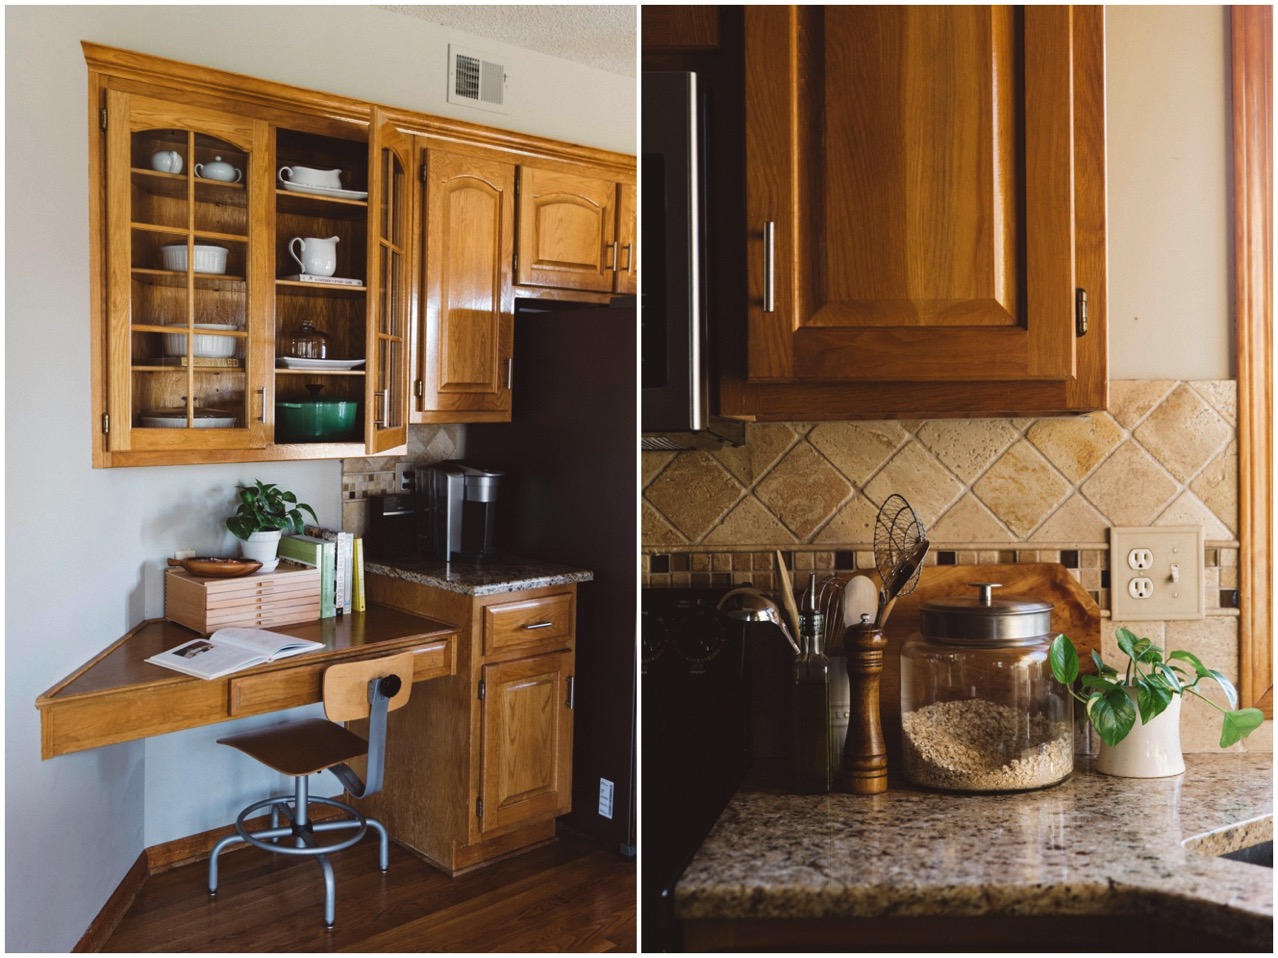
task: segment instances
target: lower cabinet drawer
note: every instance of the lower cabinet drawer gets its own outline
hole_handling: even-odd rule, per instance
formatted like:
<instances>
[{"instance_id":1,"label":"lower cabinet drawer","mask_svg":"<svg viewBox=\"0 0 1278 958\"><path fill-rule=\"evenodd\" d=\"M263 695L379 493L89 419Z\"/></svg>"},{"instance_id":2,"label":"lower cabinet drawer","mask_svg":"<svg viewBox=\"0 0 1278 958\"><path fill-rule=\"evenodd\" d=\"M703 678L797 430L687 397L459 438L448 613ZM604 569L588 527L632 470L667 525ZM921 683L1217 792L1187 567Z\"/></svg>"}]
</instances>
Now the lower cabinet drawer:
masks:
<instances>
[{"instance_id":1,"label":"lower cabinet drawer","mask_svg":"<svg viewBox=\"0 0 1278 958\"><path fill-rule=\"evenodd\" d=\"M484 652L487 656L514 649L524 654L531 651L563 648L571 640L574 617L574 597L571 592L490 605L484 608Z\"/></svg>"}]
</instances>

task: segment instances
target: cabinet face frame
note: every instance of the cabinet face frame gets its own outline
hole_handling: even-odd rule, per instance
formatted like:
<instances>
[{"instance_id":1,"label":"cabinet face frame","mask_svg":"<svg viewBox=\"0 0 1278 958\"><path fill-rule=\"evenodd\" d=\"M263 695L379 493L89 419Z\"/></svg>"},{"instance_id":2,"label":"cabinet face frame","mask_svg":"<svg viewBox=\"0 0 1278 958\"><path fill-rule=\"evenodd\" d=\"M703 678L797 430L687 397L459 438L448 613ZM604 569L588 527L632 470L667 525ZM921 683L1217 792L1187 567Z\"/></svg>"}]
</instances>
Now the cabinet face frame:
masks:
<instances>
[{"instance_id":1,"label":"cabinet face frame","mask_svg":"<svg viewBox=\"0 0 1278 958\"><path fill-rule=\"evenodd\" d=\"M1071 344L1076 352L1071 374L1066 379L971 379L971 371L949 378L935 378L946 374L933 370L931 380L912 373L904 379L830 379L835 351L823 348L844 331L821 326L808 330L823 347L809 352L810 369L793 357L797 320L782 322L761 319L764 281L762 227L751 219L747 247L749 353L727 349L720 382L720 412L725 415L779 421L1048 414L1104 409L1108 402L1108 359L1106 293L1104 131L1104 8L1075 7L1048 11L1058 27L1061 16L1068 16L1068 65L1072 73L1071 125L1059 134L1072 138L1072 166L1055 174L1073 178L1072 285L1087 289L1089 331ZM784 77L799 77L788 37L796 43L810 41L801 28L813 14L806 8L748 8L746 17L771 18L781 24L770 31L754 29L755 45L747 44L747 76L756 69L783 102L768 113L785 115L785 99L799 97L803 90L786 88ZM802 210L808 178L795 174L795 163L811 163L811 155L780 155L775 161L790 172L778 180L793 183L794 194L774 201ZM779 267L806 259L783 234L774 255ZM777 280L778 315L788 316L783 298L792 298L794 285ZM748 97L747 108L757 112L767 106ZM764 65L752 68L749 56L763 56ZM743 337L741 327L725 333ZM1067 319L1072 336L1072 308ZM771 139L784 139L774 129Z\"/></svg>"}]
</instances>

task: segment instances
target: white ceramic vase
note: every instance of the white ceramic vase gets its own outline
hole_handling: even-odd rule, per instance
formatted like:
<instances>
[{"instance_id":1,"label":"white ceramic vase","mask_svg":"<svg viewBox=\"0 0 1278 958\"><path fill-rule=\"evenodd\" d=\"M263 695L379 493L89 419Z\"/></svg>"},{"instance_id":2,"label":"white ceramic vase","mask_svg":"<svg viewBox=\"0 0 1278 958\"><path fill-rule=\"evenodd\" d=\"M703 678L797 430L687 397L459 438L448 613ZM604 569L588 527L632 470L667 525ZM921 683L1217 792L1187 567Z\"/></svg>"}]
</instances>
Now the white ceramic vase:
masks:
<instances>
[{"instance_id":1,"label":"white ceramic vase","mask_svg":"<svg viewBox=\"0 0 1278 958\"><path fill-rule=\"evenodd\" d=\"M1100 773L1124 777L1151 778L1168 777L1182 774L1185 769L1179 731L1182 696L1174 695L1166 709L1147 724L1143 723L1138 712L1135 723L1126 737L1113 747L1101 742L1096 767ZM1136 691L1128 688L1128 693L1135 705Z\"/></svg>"},{"instance_id":2,"label":"white ceramic vase","mask_svg":"<svg viewBox=\"0 0 1278 958\"><path fill-rule=\"evenodd\" d=\"M241 553L244 558L262 562L262 567L258 572L270 572L278 565L278 546L283 533L279 530L253 532L248 539L240 542Z\"/></svg>"}]
</instances>

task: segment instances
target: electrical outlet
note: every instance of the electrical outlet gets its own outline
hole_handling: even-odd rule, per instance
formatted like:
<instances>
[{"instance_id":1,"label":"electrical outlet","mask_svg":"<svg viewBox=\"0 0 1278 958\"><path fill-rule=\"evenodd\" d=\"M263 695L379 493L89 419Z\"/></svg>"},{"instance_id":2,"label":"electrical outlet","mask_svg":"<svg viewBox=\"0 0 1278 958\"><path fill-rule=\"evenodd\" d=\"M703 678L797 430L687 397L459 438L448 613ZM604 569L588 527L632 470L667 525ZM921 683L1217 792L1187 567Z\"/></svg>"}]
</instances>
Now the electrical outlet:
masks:
<instances>
[{"instance_id":1,"label":"electrical outlet","mask_svg":"<svg viewBox=\"0 0 1278 958\"><path fill-rule=\"evenodd\" d=\"M409 462L400 462L395 464L395 492L398 493L412 491L414 482L413 475L413 463Z\"/></svg>"},{"instance_id":2,"label":"electrical outlet","mask_svg":"<svg viewBox=\"0 0 1278 958\"><path fill-rule=\"evenodd\" d=\"M1203 530L1201 526L1110 528L1110 579L1111 613L1114 621L1199 619L1205 616L1204 587Z\"/></svg>"},{"instance_id":3,"label":"electrical outlet","mask_svg":"<svg viewBox=\"0 0 1278 958\"><path fill-rule=\"evenodd\" d=\"M602 816L609 819L613 818L613 803L614 783L606 778L600 778L598 812Z\"/></svg>"}]
</instances>

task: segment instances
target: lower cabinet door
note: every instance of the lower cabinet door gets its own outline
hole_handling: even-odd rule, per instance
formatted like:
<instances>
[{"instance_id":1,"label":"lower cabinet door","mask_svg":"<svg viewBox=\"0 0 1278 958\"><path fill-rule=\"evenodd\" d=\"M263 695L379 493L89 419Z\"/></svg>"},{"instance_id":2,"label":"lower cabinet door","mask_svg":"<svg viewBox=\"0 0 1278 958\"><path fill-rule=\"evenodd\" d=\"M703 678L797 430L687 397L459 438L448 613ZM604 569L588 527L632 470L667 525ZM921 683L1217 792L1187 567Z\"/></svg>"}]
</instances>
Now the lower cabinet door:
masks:
<instances>
[{"instance_id":1,"label":"lower cabinet door","mask_svg":"<svg viewBox=\"0 0 1278 958\"><path fill-rule=\"evenodd\" d=\"M484 694L482 709L480 832L486 834L505 827L570 811L571 795L572 712L570 699L573 655L567 650L538 656L483 666Z\"/></svg>"}]
</instances>

